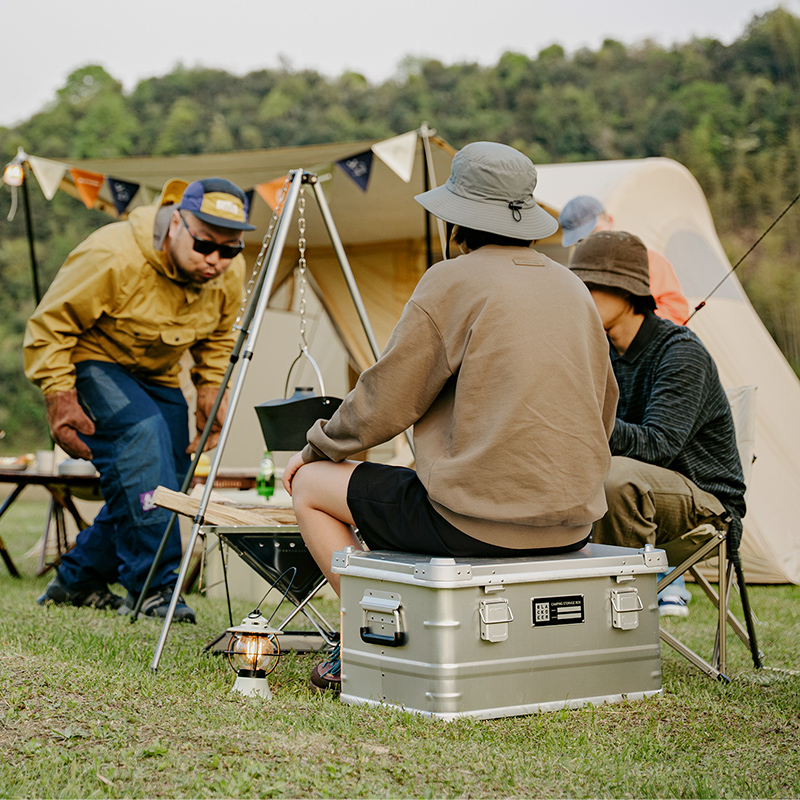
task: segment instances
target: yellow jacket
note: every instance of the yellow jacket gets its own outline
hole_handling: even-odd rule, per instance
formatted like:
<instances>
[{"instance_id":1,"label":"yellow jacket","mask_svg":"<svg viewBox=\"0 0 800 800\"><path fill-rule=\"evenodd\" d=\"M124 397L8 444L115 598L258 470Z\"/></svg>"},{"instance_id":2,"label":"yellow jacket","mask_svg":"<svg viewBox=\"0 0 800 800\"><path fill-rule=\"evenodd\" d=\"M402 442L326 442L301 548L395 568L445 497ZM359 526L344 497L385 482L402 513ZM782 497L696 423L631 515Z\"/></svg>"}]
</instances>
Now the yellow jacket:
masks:
<instances>
[{"instance_id":1,"label":"yellow jacket","mask_svg":"<svg viewBox=\"0 0 800 800\"><path fill-rule=\"evenodd\" d=\"M224 273L201 287L183 282L154 242L154 227L160 204L134 209L127 221L109 224L95 231L69 255L28 323L24 341L25 374L45 395L73 389L75 380L74 362L96 360L117 363L143 378L162 385L179 386L179 359L188 348L193 358L192 379L196 385L221 385L236 337L232 327L242 299L245 259L238 255Z\"/></svg>"}]
</instances>

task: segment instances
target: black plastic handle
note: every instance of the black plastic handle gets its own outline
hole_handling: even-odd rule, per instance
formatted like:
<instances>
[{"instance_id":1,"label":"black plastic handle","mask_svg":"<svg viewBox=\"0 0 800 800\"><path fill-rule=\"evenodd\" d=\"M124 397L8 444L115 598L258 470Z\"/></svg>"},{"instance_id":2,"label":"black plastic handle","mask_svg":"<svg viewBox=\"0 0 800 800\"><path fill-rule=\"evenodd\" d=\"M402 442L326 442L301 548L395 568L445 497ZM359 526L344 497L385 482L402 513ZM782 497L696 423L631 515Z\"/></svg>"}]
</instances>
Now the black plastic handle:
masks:
<instances>
[{"instance_id":1,"label":"black plastic handle","mask_svg":"<svg viewBox=\"0 0 800 800\"><path fill-rule=\"evenodd\" d=\"M360 638L366 643L394 647L399 647L405 644L407 640L406 634L401 631L396 631L392 636L373 633L368 627L360 627Z\"/></svg>"}]
</instances>

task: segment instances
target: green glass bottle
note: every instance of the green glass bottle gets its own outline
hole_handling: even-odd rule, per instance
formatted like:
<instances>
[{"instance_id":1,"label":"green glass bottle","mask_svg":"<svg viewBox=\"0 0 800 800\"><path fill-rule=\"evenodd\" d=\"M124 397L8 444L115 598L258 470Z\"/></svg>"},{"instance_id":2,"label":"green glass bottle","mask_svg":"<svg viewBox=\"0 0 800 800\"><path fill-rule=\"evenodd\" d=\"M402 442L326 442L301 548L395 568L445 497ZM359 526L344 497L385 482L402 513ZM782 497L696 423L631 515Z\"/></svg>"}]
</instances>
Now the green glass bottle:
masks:
<instances>
[{"instance_id":1,"label":"green glass bottle","mask_svg":"<svg viewBox=\"0 0 800 800\"><path fill-rule=\"evenodd\" d=\"M256 475L256 486L258 494L268 500L273 495L275 486L275 473L274 464L271 451L265 450Z\"/></svg>"}]
</instances>

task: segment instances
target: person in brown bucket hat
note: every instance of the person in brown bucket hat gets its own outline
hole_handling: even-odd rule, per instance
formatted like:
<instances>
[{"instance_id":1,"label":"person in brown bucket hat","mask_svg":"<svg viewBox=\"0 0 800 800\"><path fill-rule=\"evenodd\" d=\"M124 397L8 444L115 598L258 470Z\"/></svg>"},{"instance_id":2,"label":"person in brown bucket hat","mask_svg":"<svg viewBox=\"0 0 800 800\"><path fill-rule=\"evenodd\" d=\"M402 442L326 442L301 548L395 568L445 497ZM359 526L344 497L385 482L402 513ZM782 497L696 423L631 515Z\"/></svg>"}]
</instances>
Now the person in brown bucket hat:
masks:
<instances>
[{"instance_id":1,"label":"person in brown bucket hat","mask_svg":"<svg viewBox=\"0 0 800 800\"><path fill-rule=\"evenodd\" d=\"M705 522L728 523L731 534L738 538L745 509L743 477L730 407L711 356L694 332L654 315L655 302L650 292L647 251L642 241L630 233L606 230L590 236L577 245L568 267L588 286L610 342L610 358L620 392L615 425L610 440L612 463L605 487L608 511L594 526L593 538L596 542L640 548L648 542L664 549L673 567L702 542L702 538L688 534ZM687 616L686 598L672 584L659 599L662 614Z\"/></svg>"}]
</instances>

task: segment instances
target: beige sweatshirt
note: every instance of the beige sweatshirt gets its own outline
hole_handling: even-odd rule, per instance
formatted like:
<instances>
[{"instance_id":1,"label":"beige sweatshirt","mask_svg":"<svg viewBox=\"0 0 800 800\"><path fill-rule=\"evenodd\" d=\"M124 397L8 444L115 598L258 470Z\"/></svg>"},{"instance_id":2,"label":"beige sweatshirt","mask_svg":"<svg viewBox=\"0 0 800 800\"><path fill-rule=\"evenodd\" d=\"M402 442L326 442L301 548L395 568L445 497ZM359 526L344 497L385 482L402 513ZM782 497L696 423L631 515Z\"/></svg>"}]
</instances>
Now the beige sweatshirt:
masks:
<instances>
[{"instance_id":1,"label":"beige sweatshirt","mask_svg":"<svg viewBox=\"0 0 800 800\"><path fill-rule=\"evenodd\" d=\"M360 376L356 386L329 422L319 421L310 429L304 460L340 460L386 441L413 425L417 472L435 509L465 534L492 544L520 549L567 545L582 539L606 509L603 485L610 463L608 439L613 429L618 391L609 360L607 340L592 300L583 283L566 268L528 248L489 246L432 267L419 282L378 362Z\"/></svg>"}]
</instances>

